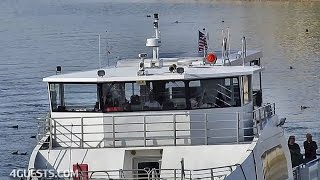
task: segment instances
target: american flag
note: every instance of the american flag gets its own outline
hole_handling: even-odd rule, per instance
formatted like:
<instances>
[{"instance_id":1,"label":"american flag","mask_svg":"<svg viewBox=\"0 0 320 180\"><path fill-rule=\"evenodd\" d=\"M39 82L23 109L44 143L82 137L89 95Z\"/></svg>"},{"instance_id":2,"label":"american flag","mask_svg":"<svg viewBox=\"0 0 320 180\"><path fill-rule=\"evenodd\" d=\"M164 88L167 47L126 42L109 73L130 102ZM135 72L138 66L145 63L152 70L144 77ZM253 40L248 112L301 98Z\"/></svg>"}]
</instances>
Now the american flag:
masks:
<instances>
[{"instance_id":1,"label":"american flag","mask_svg":"<svg viewBox=\"0 0 320 180\"><path fill-rule=\"evenodd\" d=\"M198 47L198 52L202 52L204 51L204 47L206 51L208 49L207 44L207 40L205 34L200 31L199 30L199 34Z\"/></svg>"}]
</instances>

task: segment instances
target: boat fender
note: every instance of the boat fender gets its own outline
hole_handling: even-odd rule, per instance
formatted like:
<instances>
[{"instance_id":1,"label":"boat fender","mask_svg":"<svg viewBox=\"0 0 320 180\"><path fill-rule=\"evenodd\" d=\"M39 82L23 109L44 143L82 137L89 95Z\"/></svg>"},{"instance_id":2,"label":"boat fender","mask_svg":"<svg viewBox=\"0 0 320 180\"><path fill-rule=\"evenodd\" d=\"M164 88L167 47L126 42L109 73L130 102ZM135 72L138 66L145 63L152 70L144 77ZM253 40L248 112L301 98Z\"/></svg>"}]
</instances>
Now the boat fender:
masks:
<instances>
[{"instance_id":1,"label":"boat fender","mask_svg":"<svg viewBox=\"0 0 320 180\"><path fill-rule=\"evenodd\" d=\"M215 64L217 59L217 56L213 53L209 53L206 58L207 59L207 63L211 64Z\"/></svg>"},{"instance_id":2,"label":"boat fender","mask_svg":"<svg viewBox=\"0 0 320 180\"><path fill-rule=\"evenodd\" d=\"M88 171L88 164L80 164L76 163L78 164L73 164L73 169L74 175L73 180L89 180Z\"/></svg>"}]
</instances>

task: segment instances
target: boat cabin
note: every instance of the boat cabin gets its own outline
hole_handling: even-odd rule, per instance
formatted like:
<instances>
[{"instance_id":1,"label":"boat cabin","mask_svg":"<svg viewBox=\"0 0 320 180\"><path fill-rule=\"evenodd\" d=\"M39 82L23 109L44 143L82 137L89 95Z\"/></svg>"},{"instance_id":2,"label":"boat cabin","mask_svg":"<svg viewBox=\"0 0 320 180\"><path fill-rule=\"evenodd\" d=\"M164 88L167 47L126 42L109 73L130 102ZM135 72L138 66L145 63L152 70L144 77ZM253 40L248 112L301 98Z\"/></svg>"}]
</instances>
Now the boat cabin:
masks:
<instances>
[{"instance_id":1,"label":"boat cabin","mask_svg":"<svg viewBox=\"0 0 320 180\"><path fill-rule=\"evenodd\" d=\"M238 66L205 64L202 57L194 58L163 58L161 63L154 63L153 59L120 60L116 67L112 67L89 71L55 75L44 79L48 84L51 113L51 117L54 121L54 136L59 146L63 146L62 142L66 143L67 139L78 139L79 143L71 146L98 147L156 146L163 145L191 145L229 143L251 141L254 134L254 123L252 114L255 105L261 105L261 85L259 81L263 68L259 66ZM257 57L260 52L252 52L251 57ZM243 60L234 58L231 62L235 63ZM258 59L250 59L250 53L246 61L255 61ZM81 136L71 137L73 133L77 133ZM252 89L254 85L258 87L257 91Z\"/></svg>"},{"instance_id":2,"label":"boat cabin","mask_svg":"<svg viewBox=\"0 0 320 180\"><path fill-rule=\"evenodd\" d=\"M111 113L155 111L187 110L208 109L217 108L240 107L252 103L253 95L253 74L260 72L263 68L251 66L245 67L239 66L197 66L193 67L184 67L184 73L178 73L170 72L168 67L157 68L148 70L149 75L143 76L137 76L137 67L127 67L109 68L105 69L105 74L102 78L97 74L98 70L62 75L57 75L43 79L49 83L50 105L52 112L94 113Z\"/></svg>"}]
</instances>

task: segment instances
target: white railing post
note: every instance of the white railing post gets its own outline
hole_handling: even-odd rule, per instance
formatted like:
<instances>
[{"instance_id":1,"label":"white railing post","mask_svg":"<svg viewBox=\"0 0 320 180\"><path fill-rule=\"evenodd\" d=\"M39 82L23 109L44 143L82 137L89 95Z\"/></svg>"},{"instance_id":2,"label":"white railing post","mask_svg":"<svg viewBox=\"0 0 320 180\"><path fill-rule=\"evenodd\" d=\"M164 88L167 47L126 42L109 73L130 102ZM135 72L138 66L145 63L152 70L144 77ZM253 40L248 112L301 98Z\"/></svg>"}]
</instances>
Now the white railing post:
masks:
<instances>
[{"instance_id":1,"label":"white railing post","mask_svg":"<svg viewBox=\"0 0 320 180\"><path fill-rule=\"evenodd\" d=\"M255 128L254 126L256 132L254 132L254 136L255 134L258 138L259 136L259 131L258 122L255 118L254 120L254 124ZM253 113L255 114L255 112ZM257 115L253 115L255 116Z\"/></svg>"},{"instance_id":2,"label":"white railing post","mask_svg":"<svg viewBox=\"0 0 320 180\"><path fill-rule=\"evenodd\" d=\"M80 147L83 148L84 146L84 133L83 135L84 131L83 122L83 117L81 117L81 134Z\"/></svg>"},{"instance_id":3,"label":"white railing post","mask_svg":"<svg viewBox=\"0 0 320 180\"><path fill-rule=\"evenodd\" d=\"M176 139L177 141L176 127L176 116L177 115L173 114L173 129L174 133L173 131L174 135L174 145L175 147L177 143Z\"/></svg>"},{"instance_id":4,"label":"white railing post","mask_svg":"<svg viewBox=\"0 0 320 180\"><path fill-rule=\"evenodd\" d=\"M57 124L55 120L53 122L54 126L53 124L54 132L54 138L56 141L57 137L57 129L56 131Z\"/></svg>"},{"instance_id":5,"label":"white railing post","mask_svg":"<svg viewBox=\"0 0 320 180\"><path fill-rule=\"evenodd\" d=\"M207 116L208 116L206 112L205 115L205 145L208 145L208 127L207 126L208 120Z\"/></svg>"},{"instance_id":6,"label":"white railing post","mask_svg":"<svg viewBox=\"0 0 320 180\"><path fill-rule=\"evenodd\" d=\"M112 118L112 131L113 135L112 133L113 141L112 139L113 143L113 147L115 147L116 146L115 141L115 120L113 115Z\"/></svg>"},{"instance_id":7,"label":"white railing post","mask_svg":"<svg viewBox=\"0 0 320 180\"><path fill-rule=\"evenodd\" d=\"M146 132L146 117L144 114L143 119L144 133L144 147L148 146L147 145L147 141Z\"/></svg>"},{"instance_id":8,"label":"white railing post","mask_svg":"<svg viewBox=\"0 0 320 180\"><path fill-rule=\"evenodd\" d=\"M240 122L240 114L241 113L237 112L237 126L236 130L237 136L237 144L239 144L239 136Z\"/></svg>"},{"instance_id":9,"label":"white railing post","mask_svg":"<svg viewBox=\"0 0 320 180\"><path fill-rule=\"evenodd\" d=\"M154 170L153 168L151 174L152 180L156 180L155 168Z\"/></svg>"},{"instance_id":10,"label":"white railing post","mask_svg":"<svg viewBox=\"0 0 320 180\"><path fill-rule=\"evenodd\" d=\"M261 118L262 120L261 115L261 108L259 108L258 111L259 118L258 119L261 124Z\"/></svg>"},{"instance_id":11,"label":"white railing post","mask_svg":"<svg viewBox=\"0 0 320 180\"><path fill-rule=\"evenodd\" d=\"M52 147L52 136L53 138L52 133L52 127L53 129L52 124L52 120L50 117L49 122L49 132L50 130L49 137L50 139L49 144L49 148L51 151Z\"/></svg>"}]
</instances>

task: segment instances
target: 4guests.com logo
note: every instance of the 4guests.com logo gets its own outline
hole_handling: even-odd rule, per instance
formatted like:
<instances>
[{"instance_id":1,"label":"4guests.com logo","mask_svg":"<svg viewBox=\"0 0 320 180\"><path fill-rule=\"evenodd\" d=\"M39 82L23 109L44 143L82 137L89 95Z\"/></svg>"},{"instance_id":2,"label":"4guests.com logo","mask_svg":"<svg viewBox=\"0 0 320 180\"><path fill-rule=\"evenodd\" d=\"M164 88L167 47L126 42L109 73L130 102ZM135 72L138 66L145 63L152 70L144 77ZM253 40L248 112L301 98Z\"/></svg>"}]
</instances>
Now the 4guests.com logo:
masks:
<instances>
[{"instance_id":1,"label":"4guests.com logo","mask_svg":"<svg viewBox=\"0 0 320 180\"><path fill-rule=\"evenodd\" d=\"M29 169L31 170L23 169L13 169L10 174L9 176L13 179L35 179L42 178L40 179L46 178L50 179L69 178L80 178L82 173L77 171L73 172L74 171L58 171L51 169Z\"/></svg>"}]
</instances>

